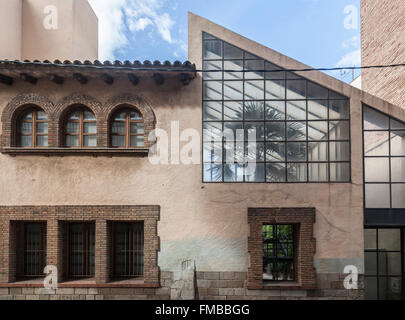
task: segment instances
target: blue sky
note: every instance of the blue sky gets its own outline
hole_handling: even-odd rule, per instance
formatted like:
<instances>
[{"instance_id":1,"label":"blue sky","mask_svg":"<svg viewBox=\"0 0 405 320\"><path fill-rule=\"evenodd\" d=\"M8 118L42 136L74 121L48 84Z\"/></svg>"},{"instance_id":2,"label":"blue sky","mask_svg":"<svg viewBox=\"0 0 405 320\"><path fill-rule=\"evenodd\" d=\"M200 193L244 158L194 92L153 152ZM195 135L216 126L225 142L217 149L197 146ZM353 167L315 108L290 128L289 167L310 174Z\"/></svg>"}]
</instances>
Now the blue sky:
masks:
<instances>
[{"instance_id":1,"label":"blue sky","mask_svg":"<svg viewBox=\"0 0 405 320\"><path fill-rule=\"evenodd\" d=\"M88 0L99 18L100 30L100 60L123 60L187 60L187 12L190 11L295 59L314 67L327 67L360 65L360 0L199 0ZM333 76L346 81L351 81L351 73L344 76L336 71Z\"/></svg>"}]
</instances>

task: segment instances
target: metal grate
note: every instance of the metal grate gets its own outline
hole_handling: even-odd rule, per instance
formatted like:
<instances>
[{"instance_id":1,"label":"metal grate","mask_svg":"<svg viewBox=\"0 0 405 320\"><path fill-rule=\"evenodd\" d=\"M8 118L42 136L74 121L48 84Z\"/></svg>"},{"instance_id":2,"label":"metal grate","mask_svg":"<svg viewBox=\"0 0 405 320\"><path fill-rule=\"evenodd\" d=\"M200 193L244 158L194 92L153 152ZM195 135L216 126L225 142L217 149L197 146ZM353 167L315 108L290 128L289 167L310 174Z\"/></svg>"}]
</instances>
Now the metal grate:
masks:
<instances>
[{"instance_id":1,"label":"metal grate","mask_svg":"<svg viewBox=\"0 0 405 320\"><path fill-rule=\"evenodd\" d=\"M69 226L69 276L74 278L83 277L90 277L94 276L95 270L95 227L94 223L71 223Z\"/></svg>"},{"instance_id":2,"label":"metal grate","mask_svg":"<svg viewBox=\"0 0 405 320\"><path fill-rule=\"evenodd\" d=\"M114 223L114 275L117 277L136 277L143 276L144 270L144 227L142 222L140 223Z\"/></svg>"},{"instance_id":3,"label":"metal grate","mask_svg":"<svg viewBox=\"0 0 405 320\"><path fill-rule=\"evenodd\" d=\"M294 255L294 229L293 225L263 225L263 280L268 281L293 281L295 278Z\"/></svg>"},{"instance_id":4,"label":"metal grate","mask_svg":"<svg viewBox=\"0 0 405 320\"><path fill-rule=\"evenodd\" d=\"M46 255L46 232L45 234L46 227L45 223L25 223L24 228L24 277L42 276L45 265Z\"/></svg>"}]
</instances>

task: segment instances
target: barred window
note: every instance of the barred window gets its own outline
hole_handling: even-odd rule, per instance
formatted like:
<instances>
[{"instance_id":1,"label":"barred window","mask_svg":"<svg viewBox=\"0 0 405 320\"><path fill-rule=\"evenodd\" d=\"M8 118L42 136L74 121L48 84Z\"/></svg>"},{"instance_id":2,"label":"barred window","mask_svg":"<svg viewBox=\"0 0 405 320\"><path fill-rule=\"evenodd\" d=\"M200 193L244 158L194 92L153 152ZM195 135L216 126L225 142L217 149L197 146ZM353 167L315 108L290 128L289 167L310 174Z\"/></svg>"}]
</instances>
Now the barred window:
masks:
<instances>
[{"instance_id":1,"label":"barred window","mask_svg":"<svg viewBox=\"0 0 405 320\"><path fill-rule=\"evenodd\" d=\"M17 127L18 132L17 143L19 147L48 147L48 118L47 114L43 111L37 108L31 108L23 113L18 122Z\"/></svg>"},{"instance_id":2,"label":"barred window","mask_svg":"<svg viewBox=\"0 0 405 320\"><path fill-rule=\"evenodd\" d=\"M94 276L95 272L95 223L68 223L68 272L69 278L85 278Z\"/></svg>"},{"instance_id":3,"label":"barred window","mask_svg":"<svg viewBox=\"0 0 405 320\"><path fill-rule=\"evenodd\" d=\"M143 276L144 270L144 226L143 222L113 222L113 276L117 278L128 277L139 277Z\"/></svg>"},{"instance_id":4,"label":"barred window","mask_svg":"<svg viewBox=\"0 0 405 320\"><path fill-rule=\"evenodd\" d=\"M42 222L24 222L22 226L23 226L23 241L24 245L23 250L23 273L19 276L28 277L34 277L43 276L43 273L46 262L46 224ZM17 257L19 256L19 252L17 252Z\"/></svg>"},{"instance_id":5,"label":"barred window","mask_svg":"<svg viewBox=\"0 0 405 320\"><path fill-rule=\"evenodd\" d=\"M123 108L125 109L121 109L113 115L111 125L111 143L112 147L130 148L137 147L144 147L144 134L145 136L144 120L141 114L136 110L128 108Z\"/></svg>"},{"instance_id":6,"label":"barred window","mask_svg":"<svg viewBox=\"0 0 405 320\"><path fill-rule=\"evenodd\" d=\"M319 85L238 48L208 34L203 33L203 181L208 182L265 182L274 183L297 182L350 182L350 111L348 98ZM248 134L256 131L256 146L250 150L248 143ZM249 170L247 162L256 163L254 170ZM231 132L233 137L223 136L227 132Z\"/></svg>"},{"instance_id":7,"label":"barred window","mask_svg":"<svg viewBox=\"0 0 405 320\"><path fill-rule=\"evenodd\" d=\"M295 260L294 255L294 225L263 225L262 229L263 233L263 281L291 281L295 280L295 268L294 264Z\"/></svg>"}]
</instances>

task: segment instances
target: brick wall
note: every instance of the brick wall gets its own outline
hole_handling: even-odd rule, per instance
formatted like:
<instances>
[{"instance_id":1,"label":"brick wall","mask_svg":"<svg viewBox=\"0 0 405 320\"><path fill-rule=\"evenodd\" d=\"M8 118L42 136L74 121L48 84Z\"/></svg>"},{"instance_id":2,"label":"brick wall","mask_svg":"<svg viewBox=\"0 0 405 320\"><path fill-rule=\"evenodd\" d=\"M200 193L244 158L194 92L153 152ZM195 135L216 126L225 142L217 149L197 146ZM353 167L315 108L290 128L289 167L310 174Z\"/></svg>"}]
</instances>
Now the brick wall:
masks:
<instances>
[{"instance_id":1,"label":"brick wall","mask_svg":"<svg viewBox=\"0 0 405 320\"><path fill-rule=\"evenodd\" d=\"M405 63L405 1L401 0L361 0L361 8L362 64L365 65L376 65ZM401 107L405 108L405 67L397 68L363 70L362 75L362 86L364 90L370 93Z\"/></svg>"}]
</instances>

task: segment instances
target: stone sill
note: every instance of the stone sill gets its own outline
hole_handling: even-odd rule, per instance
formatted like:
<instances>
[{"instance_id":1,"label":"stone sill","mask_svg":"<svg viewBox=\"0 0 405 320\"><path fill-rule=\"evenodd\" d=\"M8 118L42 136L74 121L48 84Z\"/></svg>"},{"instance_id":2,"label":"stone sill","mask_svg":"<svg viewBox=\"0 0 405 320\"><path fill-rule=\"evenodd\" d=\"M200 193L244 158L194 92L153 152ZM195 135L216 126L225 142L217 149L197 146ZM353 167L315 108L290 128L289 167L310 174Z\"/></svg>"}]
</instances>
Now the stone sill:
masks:
<instances>
[{"instance_id":1,"label":"stone sill","mask_svg":"<svg viewBox=\"0 0 405 320\"><path fill-rule=\"evenodd\" d=\"M58 284L58 288L160 288L160 284L152 284L144 283L144 279L133 279L117 281L114 281L106 283L96 283L96 280L92 279L84 279L82 280L70 281L62 282ZM0 288L44 288L43 279L36 279L34 280L22 281L10 283L4 283L0 284Z\"/></svg>"},{"instance_id":2,"label":"stone sill","mask_svg":"<svg viewBox=\"0 0 405 320\"><path fill-rule=\"evenodd\" d=\"M7 147L1 148L1 153L6 154L12 156L48 156L61 156L59 157L68 156L95 156L93 157L102 156L125 156L146 157L149 152L149 148L54 148L50 147L42 148L29 148Z\"/></svg>"},{"instance_id":3,"label":"stone sill","mask_svg":"<svg viewBox=\"0 0 405 320\"><path fill-rule=\"evenodd\" d=\"M296 282L266 282L261 286L251 285L247 285L247 289L250 290L301 290L305 289L300 283Z\"/></svg>"}]
</instances>

